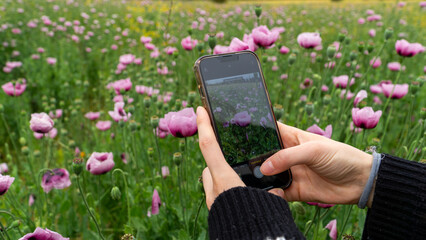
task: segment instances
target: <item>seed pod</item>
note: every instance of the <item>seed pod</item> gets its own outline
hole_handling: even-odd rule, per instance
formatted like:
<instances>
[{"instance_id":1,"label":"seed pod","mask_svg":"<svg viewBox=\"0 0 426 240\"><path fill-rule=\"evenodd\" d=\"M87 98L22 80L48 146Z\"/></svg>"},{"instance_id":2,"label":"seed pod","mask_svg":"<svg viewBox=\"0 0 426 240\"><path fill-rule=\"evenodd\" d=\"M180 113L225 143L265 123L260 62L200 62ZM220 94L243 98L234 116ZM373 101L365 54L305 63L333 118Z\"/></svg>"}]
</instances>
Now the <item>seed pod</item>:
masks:
<instances>
[{"instance_id":1,"label":"seed pod","mask_svg":"<svg viewBox=\"0 0 426 240\"><path fill-rule=\"evenodd\" d=\"M185 140L181 139L179 142L179 150L182 152L186 151L185 150Z\"/></svg>"},{"instance_id":2,"label":"seed pod","mask_svg":"<svg viewBox=\"0 0 426 240\"><path fill-rule=\"evenodd\" d=\"M8 229L12 229L20 226L21 223L20 220L16 220L12 222L7 229L10 230Z\"/></svg>"},{"instance_id":3,"label":"seed pod","mask_svg":"<svg viewBox=\"0 0 426 240\"><path fill-rule=\"evenodd\" d=\"M201 52L204 48L204 44L200 42L196 44L196 47L199 52Z\"/></svg>"},{"instance_id":4,"label":"seed pod","mask_svg":"<svg viewBox=\"0 0 426 240\"><path fill-rule=\"evenodd\" d=\"M289 66L290 65L291 65L295 63L296 59L296 55L295 54L291 54L288 59Z\"/></svg>"},{"instance_id":5,"label":"seed pod","mask_svg":"<svg viewBox=\"0 0 426 240\"><path fill-rule=\"evenodd\" d=\"M394 30L393 32L393 29L389 28L385 30L384 35L385 40L387 40L391 38L393 34Z\"/></svg>"},{"instance_id":6,"label":"seed pod","mask_svg":"<svg viewBox=\"0 0 426 240\"><path fill-rule=\"evenodd\" d=\"M154 149L150 147L149 149L148 147L147 153L149 158L152 158L154 154Z\"/></svg>"},{"instance_id":7,"label":"seed pod","mask_svg":"<svg viewBox=\"0 0 426 240\"><path fill-rule=\"evenodd\" d=\"M338 40L339 42L343 42L345 40L346 36L344 34L340 33L338 35Z\"/></svg>"},{"instance_id":8,"label":"seed pod","mask_svg":"<svg viewBox=\"0 0 426 240\"><path fill-rule=\"evenodd\" d=\"M216 45L216 36L213 34L209 34L208 43L209 47L213 50Z\"/></svg>"},{"instance_id":9,"label":"seed pod","mask_svg":"<svg viewBox=\"0 0 426 240\"><path fill-rule=\"evenodd\" d=\"M307 102L305 106L305 110L308 116L310 116L314 111L314 104L311 102Z\"/></svg>"},{"instance_id":10,"label":"seed pod","mask_svg":"<svg viewBox=\"0 0 426 240\"><path fill-rule=\"evenodd\" d=\"M158 127L159 121L159 120L158 116L154 115L155 116L152 116L150 121L151 123L151 125L154 129Z\"/></svg>"},{"instance_id":11,"label":"seed pod","mask_svg":"<svg viewBox=\"0 0 426 240\"><path fill-rule=\"evenodd\" d=\"M197 95L195 91L190 91L188 94L188 101L191 106L193 103L194 103L196 95Z\"/></svg>"},{"instance_id":12,"label":"seed pod","mask_svg":"<svg viewBox=\"0 0 426 240\"><path fill-rule=\"evenodd\" d=\"M350 60L351 62L357 59L358 55L357 53L358 52L352 51L349 56L350 58Z\"/></svg>"},{"instance_id":13,"label":"seed pod","mask_svg":"<svg viewBox=\"0 0 426 240\"><path fill-rule=\"evenodd\" d=\"M83 169L83 159L79 158L75 158L73 161L72 166L73 171L77 176L80 175Z\"/></svg>"},{"instance_id":14,"label":"seed pod","mask_svg":"<svg viewBox=\"0 0 426 240\"><path fill-rule=\"evenodd\" d=\"M262 13L262 7L259 5L258 4L255 8L255 13L258 19L261 15Z\"/></svg>"},{"instance_id":15,"label":"seed pod","mask_svg":"<svg viewBox=\"0 0 426 240\"><path fill-rule=\"evenodd\" d=\"M28 155L30 152L29 148L27 146L23 146L21 149L21 151L24 155L28 156Z\"/></svg>"},{"instance_id":16,"label":"seed pod","mask_svg":"<svg viewBox=\"0 0 426 240\"><path fill-rule=\"evenodd\" d=\"M22 145L26 145L26 139L24 137L20 137L19 139L19 143Z\"/></svg>"},{"instance_id":17,"label":"seed pod","mask_svg":"<svg viewBox=\"0 0 426 240\"><path fill-rule=\"evenodd\" d=\"M329 46L327 49L327 57L330 59L332 59L334 56L336 52L336 48L333 46Z\"/></svg>"},{"instance_id":18,"label":"seed pod","mask_svg":"<svg viewBox=\"0 0 426 240\"><path fill-rule=\"evenodd\" d=\"M175 152L173 155L173 161L178 167L181 163L182 161L182 154L179 152Z\"/></svg>"},{"instance_id":19,"label":"seed pod","mask_svg":"<svg viewBox=\"0 0 426 240\"><path fill-rule=\"evenodd\" d=\"M151 103L151 101L149 97L147 95L145 98L144 96L143 102L145 107L148 108L150 107Z\"/></svg>"}]
</instances>

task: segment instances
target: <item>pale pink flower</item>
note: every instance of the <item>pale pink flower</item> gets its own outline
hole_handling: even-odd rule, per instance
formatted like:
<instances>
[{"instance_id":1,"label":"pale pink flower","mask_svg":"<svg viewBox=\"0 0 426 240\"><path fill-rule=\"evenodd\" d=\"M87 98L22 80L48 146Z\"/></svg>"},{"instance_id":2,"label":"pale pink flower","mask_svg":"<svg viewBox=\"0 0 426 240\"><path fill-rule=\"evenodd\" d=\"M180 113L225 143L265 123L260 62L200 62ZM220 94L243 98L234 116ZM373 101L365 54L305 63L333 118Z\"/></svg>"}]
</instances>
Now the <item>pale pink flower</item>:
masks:
<instances>
[{"instance_id":1,"label":"pale pink flower","mask_svg":"<svg viewBox=\"0 0 426 240\"><path fill-rule=\"evenodd\" d=\"M314 48L320 45L322 41L322 40L319 33L314 33L306 32L298 35L297 40L297 41L301 47L309 49L312 48Z\"/></svg>"},{"instance_id":2,"label":"pale pink flower","mask_svg":"<svg viewBox=\"0 0 426 240\"><path fill-rule=\"evenodd\" d=\"M273 45L276 41L278 38L280 33L276 31L270 31L267 27L263 25L253 29L251 34L254 42L257 45L264 47L269 47Z\"/></svg>"},{"instance_id":3,"label":"pale pink flower","mask_svg":"<svg viewBox=\"0 0 426 240\"><path fill-rule=\"evenodd\" d=\"M401 69L401 64L398 62L389 62L387 66L389 70L394 71L400 71Z\"/></svg>"},{"instance_id":4,"label":"pale pink flower","mask_svg":"<svg viewBox=\"0 0 426 240\"><path fill-rule=\"evenodd\" d=\"M52 65L56 64L57 60L56 58L48 57L46 60L48 64Z\"/></svg>"},{"instance_id":5,"label":"pale pink flower","mask_svg":"<svg viewBox=\"0 0 426 240\"><path fill-rule=\"evenodd\" d=\"M31 113L30 127L33 132L42 133L48 133L53 128L54 124L53 120L45 113L33 113L32 115Z\"/></svg>"},{"instance_id":6,"label":"pale pink flower","mask_svg":"<svg viewBox=\"0 0 426 240\"><path fill-rule=\"evenodd\" d=\"M190 35L189 37L188 35L188 37L182 39L181 43L182 47L186 50L192 50L196 45L198 41L197 40L193 40Z\"/></svg>"},{"instance_id":7,"label":"pale pink flower","mask_svg":"<svg viewBox=\"0 0 426 240\"><path fill-rule=\"evenodd\" d=\"M332 134L332 126L331 124L326 126L325 130L322 130L318 125L314 124L306 130L306 131L323 136L329 138L331 138Z\"/></svg>"},{"instance_id":8,"label":"pale pink flower","mask_svg":"<svg viewBox=\"0 0 426 240\"><path fill-rule=\"evenodd\" d=\"M354 107L356 107L358 103L362 101L363 99L367 98L368 95L366 91L364 90L360 90L362 91L359 91L355 97L354 102Z\"/></svg>"},{"instance_id":9,"label":"pale pink flower","mask_svg":"<svg viewBox=\"0 0 426 240\"><path fill-rule=\"evenodd\" d=\"M340 75L342 76L332 77L334 85L337 87L342 88L346 88L348 85L348 83L350 87L351 86L355 83L355 79L353 78L352 78L349 83L349 76L347 75Z\"/></svg>"},{"instance_id":10,"label":"pale pink flower","mask_svg":"<svg viewBox=\"0 0 426 240\"><path fill-rule=\"evenodd\" d=\"M354 96L354 92L353 94L350 90L346 93L346 89L345 89L341 91L340 98L342 98L342 99L346 97L347 100L353 99L351 98Z\"/></svg>"},{"instance_id":11,"label":"pale pink flower","mask_svg":"<svg viewBox=\"0 0 426 240\"><path fill-rule=\"evenodd\" d=\"M104 131L105 131L111 128L111 123L112 125L111 121L98 121L96 124L96 126L99 130Z\"/></svg>"},{"instance_id":12,"label":"pale pink flower","mask_svg":"<svg viewBox=\"0 0 426 240\"><path fill-rule=\"evenodd\" d=\"M46 171L43 175L41 183L42 188L45 193L49 193L53 188L56 189L63 189L68 187L72 184L69 177L69 173L66 169L62 168L57 168L55 169Z\"/></svg>"},{"instance_id":13,"label":"pale pink flower","mask_svg":"<svg viewBox=\"0 0 426 240\"><path fill-rule=\"evenodd\" d=\"M89 158L86 164L86 169L91 173L94 175L99 175L104 174L110 171L115 165L112 152L93 152Z\"/></svg>"},{"instance_id":14,"label":"pale pink flower","mask_svg":"<svg viewBox=\"0 0 426 240\"><path fill-rule=\"evenodd\" d=\"M93 121L94 120L98 119L100 116L100 112L89 112L84 115L87 119L88 119Z\"/></svg>"},{"instance_id":15,"label":"pale pink flower","mask_svg":"<svg viewBox=\"0 0 426 240\"><path fill-rule=\"evenodd\" d=\"M358 127L366 129L370 129L376 127L379 121L382 114L381 110L374 112L372 108L370 107L365 107L361 109L357 108L353 108L352 111L352 118L355 126Z\"/></svg>"},{"instance_id":16,"label":"pale pink flower","mask_svg":"<svg viewBox=\"0 0 426 240\"><path fill-rule=\"evenodd\" d=\"M140 41L144 44L150 43L152 40L152 38L150 37L141 36Z\"/></svg>"},{"instance_id":17,"label":"pale pink flower","mask_svg":"<svg viewBox=\"0 0 426 240\"><path fill-rule=\"evenodd\" d=\"M406 57L412 57L419 53L421 53L425 51L425 47L424 47L419 43L410 43L404 39L396 41L395 46L396 52L400 55Z\"/></svg>"},{"instance_id":18,"label":"pale pink flower","mask_svg":"<svg viewBox=\"0 0 426 240\"><path fill-rule=\"evenodd\" d=\"M10 96L19 96L25 91L26 87L26 83L24 82L21 83L17 82L14 84L11 82L9 82L2 85L2 88L5 93Z\"/></svg>"},{"instance_id":19,"label":"pale pink flower","mask_svg":"<svg viewBox=\"0 0 426 240\"><path fill-rule=\"evenodd\" d=\"M279 51L280 51L281 54L285 54L289 53L290 49L285 46L282 46Z\"/></svg>"},{"instance_id":20,"label":"pale pink flower","mask_svg":"<svg viewBox=\"0 0 426 240\"><path fill-rule=\"evenodd\" d=\"M332 240L336 240L337 238L337 220L335 219L333 220L332 220L327 224L325 228L329 229L330 231L329 235Z\"/></svg>"},{"instance_id":21,"label":"pale pink flower","mask_svg":"<svg viewBox=\"0 0 426 240\"><path fill-rule=\"evenodd\" d=\"M390 83L388 84L383 84L381 85L383 92L384 95L388 98L390 97L395 99L399 99L403 97L407 94L409 89L409 85L407 84L394 84Z\"/></svg>"},{"instance_id":22,"label":"pale pink flower","mask_svg":"<svg viewBox=\"0 0 426 240\"><path fill-rule=\"evenodd\" d=\"M381 64L382 63L380 57L376 58L374 56L372 60L371 58L370 65L373 66L371 67L375 69L379 67Z\"/></svg>"}]
</instances>

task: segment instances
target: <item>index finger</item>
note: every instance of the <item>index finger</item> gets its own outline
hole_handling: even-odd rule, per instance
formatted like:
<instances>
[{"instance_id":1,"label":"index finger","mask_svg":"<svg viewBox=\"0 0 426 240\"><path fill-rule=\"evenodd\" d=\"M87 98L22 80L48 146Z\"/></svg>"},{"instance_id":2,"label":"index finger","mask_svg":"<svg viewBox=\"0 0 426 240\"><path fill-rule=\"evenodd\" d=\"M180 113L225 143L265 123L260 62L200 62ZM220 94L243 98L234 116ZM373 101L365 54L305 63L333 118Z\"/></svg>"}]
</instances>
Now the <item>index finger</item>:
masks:
<instances>
[{"instance_id":1,"label":"index finger","mask_svg":"<svg viewBox=\"0 0 426 240\"><path fill-rule=\"evenodd\" d=\"M206 110L202 107L197 107L197 122L199 138L199 145L202 153L213 178L215 178L215 176L227 174L231 172L235 174L234 170L230 166L226 161L223 155L219 145L216 139L210 120L209 116Z\"/></svg>"}]
</instances>

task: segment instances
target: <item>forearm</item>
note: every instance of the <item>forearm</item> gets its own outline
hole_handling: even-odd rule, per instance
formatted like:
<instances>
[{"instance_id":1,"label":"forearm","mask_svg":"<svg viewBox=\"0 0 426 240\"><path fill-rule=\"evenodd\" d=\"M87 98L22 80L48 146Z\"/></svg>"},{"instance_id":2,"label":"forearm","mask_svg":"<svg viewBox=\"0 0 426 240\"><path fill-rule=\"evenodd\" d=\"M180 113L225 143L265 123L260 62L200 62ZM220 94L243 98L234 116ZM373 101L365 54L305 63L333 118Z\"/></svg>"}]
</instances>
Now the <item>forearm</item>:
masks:
<instances>
[{"instance_id":1,"label":"forearm","mask_svg":"<svg viewBox=\"0 0 426 240\"><path fill-rule=\"evenodd\" d=\"M224 192L217 197L211 208L209 215L209 231L210 239L275 239L281 237L288 239L304 239L303 235L297 228L292 217L290 210L286 201L272 194L262 190L248 187L237 187Z\"/></svg>"},{"instance_id":2,"label":"forearm","mask_svg":"<svg viewBox=\"0 0 426 240\"><path fill-rule=\"evenodd\" d=\"M420 239L426 236L426 165L415 162L409 161L388 155L384 155L379 170L372 199L372 204L368 214L364 229L363 239L369 238L373 239Z\"/></svg>"}]
</instances>

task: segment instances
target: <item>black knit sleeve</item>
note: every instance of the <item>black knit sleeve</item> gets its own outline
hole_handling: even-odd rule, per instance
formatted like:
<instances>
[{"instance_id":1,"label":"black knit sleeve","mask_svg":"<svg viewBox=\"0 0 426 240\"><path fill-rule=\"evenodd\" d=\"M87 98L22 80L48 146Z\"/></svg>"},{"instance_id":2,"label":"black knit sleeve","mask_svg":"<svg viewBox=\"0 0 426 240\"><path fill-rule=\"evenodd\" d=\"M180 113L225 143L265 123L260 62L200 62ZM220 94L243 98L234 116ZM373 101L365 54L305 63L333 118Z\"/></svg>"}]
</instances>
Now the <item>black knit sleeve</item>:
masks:
<instances>
[{"instance_id":1,"label":"black knit sleeve","mask_svg":"<svg viewBox=\"0 0 426 240\"><path fill-rule=\"evenodd\" d=\"M376 182L373 202L371 208L368 212L363 234L363 239L424 239L426 235L426 164L423 164L383 154L383 155Z\"/></svg>"},{"instance_id":2,"label":"black knit sleeve","mask_svg":"<svg viewBox=\"0 0 426 240\"><path fill-rule=\"evenodd\" d=\"M237 187L226 191L218 196L212 206L208 218L210 240L221 239L231 239L233 240L244 239L305 239L302 233L298 230L291 213L287 202L279 197L267 192L263 190L247 187Z\"/></svg>"}]
</instances>

